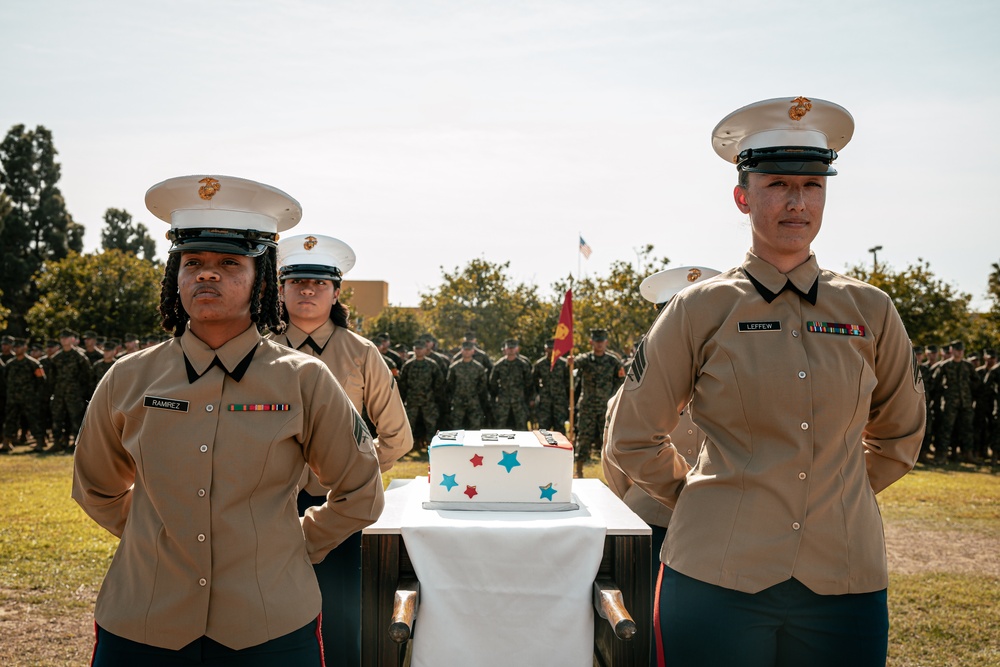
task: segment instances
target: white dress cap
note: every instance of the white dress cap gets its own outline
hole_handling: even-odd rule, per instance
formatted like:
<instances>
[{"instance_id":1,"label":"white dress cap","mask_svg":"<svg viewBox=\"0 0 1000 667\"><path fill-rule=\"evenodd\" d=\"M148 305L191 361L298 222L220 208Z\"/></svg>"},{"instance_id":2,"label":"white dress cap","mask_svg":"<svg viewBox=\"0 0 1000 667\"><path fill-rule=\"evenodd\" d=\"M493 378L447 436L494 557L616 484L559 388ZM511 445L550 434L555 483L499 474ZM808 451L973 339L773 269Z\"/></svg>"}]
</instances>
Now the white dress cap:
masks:
<instances>
[{"instance_id":1,"label":"white dress cap","mask_svg":"<svg viewBox=\"0 0 1000 667\"><path fill-rule=\"evenodd\" d=\"M682 290L694 284L719 275L720 271L706 267L692 266L684 266L663 270L646 277L640 285L640 293L644 299L655 304L665 303Z\"/></svg>"},{"instance_id":2,"label":"white dress cap","mask_svg":"<svg viewBox=\"0 0 1000 667\"><path fill-rule=\"evenodd\" d=\"M854 119L848 111L835 103L815 98L789 97L760 101L743 107L729 114L718 123L712 134L713 147L717 154L729 163L737 164L740 153L747 149L793 146L839 151L850 141L854 130Z\"/></svg>"},{"instance_id":3,"label":"white dress cap","mask_svg":"<svg viewBox=\"0 0 1000 667\"><path fill-rule=\"evenodd\" d=\"M293 278L330 279L338 280L356 264L356 256L352 248L341 240L328 236L313 234L311 235L299 235L282 239L278 244L279 280Z\"/></svg>"},{"instance_id":4,"label":"white dress cap","mask_svg":"<svg viewBox=\"0 0 1000 667\"><path fill-rule=\"evenodd\" d=\"M225 176L192 175L168 179L151 187L146 193L145 202L151 213L172 225L168 236L174 243L171 252L182 250L205 250L229 253L234 247L248 251L240 254L259 255L267 246L274 247L279 233L294 227L302 217L302 209L298 202L286 193L274 187L247 179Z\"/></svg>"}]
</instances>

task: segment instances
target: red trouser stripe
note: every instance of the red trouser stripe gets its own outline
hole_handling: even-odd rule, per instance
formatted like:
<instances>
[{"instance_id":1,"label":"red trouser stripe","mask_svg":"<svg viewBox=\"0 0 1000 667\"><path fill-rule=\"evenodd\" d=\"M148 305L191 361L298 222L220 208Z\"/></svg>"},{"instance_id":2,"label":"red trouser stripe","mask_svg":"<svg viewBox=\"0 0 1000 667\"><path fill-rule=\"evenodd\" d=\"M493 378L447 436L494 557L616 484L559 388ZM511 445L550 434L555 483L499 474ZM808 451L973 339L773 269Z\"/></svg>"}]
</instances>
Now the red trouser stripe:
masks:
<instances>
[{"instance_id":1,"label":"red trouser stripe","mask_svg":"<svg viewBox=\"0 0 1000 667\"><path fill-rule=\"evenodd\" d=\"M656 655L656 661L657 667L665 667L665 660L662 631L661 633L659 602L663 571L664 566L661 561L657 578L653 603L653 625Z\"/></svg>"}]
</instances>

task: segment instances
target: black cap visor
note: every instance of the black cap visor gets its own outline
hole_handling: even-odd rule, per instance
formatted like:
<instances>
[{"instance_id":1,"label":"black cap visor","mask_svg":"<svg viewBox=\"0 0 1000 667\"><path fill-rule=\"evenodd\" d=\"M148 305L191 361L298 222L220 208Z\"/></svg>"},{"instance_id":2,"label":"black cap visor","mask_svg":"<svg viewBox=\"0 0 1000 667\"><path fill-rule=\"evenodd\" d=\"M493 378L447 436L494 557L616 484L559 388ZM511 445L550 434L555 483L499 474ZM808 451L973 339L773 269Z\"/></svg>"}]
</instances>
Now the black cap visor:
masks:
<instances>
[{"instance_id":1,"label":"black cap visor","mask_svg":"<svg viewBox=\"0 0 1000 667\"><path fill-rule=\"evenodd\" d=\"M342 278L342 273L338 268L326 265L290 265L279 268L279 283L289 279L302 279L325 280L340 282Z\"/></svg>"},{"instance_id":2,"label":"black cap visor","mask_svg":"<svg viewBox=\"0 0 1000 667\"><path fill-rule=\"evenodd\" d=\"M739 154L737 165L738 170L747 172L784 175L811 175L832 176L837 174L837 170L831 166L837 155L834 150L809 147L786 146L782 147L751 149L744 150Z\"/></svg>"},{"instance_id":3,"label":"black cap visor","mask_svg":"<svg viewBox=\"0 0 1000 667\"><path fill-rule=\"evenodd\" d=\"M276 234L254 230L210 229L204 228L170 230L168 237L173 244L168 254L187 251L215 252L256 257L264 254L268 247L276 248Z\"/></svg>"}]
</instances>

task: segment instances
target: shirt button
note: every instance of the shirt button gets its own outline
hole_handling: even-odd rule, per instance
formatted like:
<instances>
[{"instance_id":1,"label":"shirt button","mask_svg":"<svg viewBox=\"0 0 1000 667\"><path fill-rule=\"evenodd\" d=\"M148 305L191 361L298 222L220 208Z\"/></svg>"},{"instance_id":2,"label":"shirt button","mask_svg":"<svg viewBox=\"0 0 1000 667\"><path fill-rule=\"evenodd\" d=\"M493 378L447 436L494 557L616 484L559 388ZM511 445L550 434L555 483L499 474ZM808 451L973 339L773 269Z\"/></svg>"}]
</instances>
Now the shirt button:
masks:
<instances>
[{"instance_id":1,"label":"shirt button","mask_svg":"<svg viewBox=\"0 0 1000 667\"><path fill-rule=\"evenodd\" d=\"M200 542L204 542L206 538L207 537L203 534L199 534L197 537L198 541Z\"/></svg>"},{"instance_id":2,"label":"shirt button","mask_svg":"<svg viewBox=\"0 0 1000 667\"><path fill-rule=\"evenodd\" d=\"M198 491L198 495L199 497L203 497L207 494L206 493L205 489L199 489Z\"/></svg>"},{"instance_id":3,"label":"shirt button","mask_svg":"<svg viewBox=\"0 0 1000 667\"><path fill-rule=\"evenodd\" d=\"M798 376L801 380L802 379L806 378L806 372L802 371L801 370L798 374Z\"/></svg>"},{"instance_id":4,"label":"shirt button","mask_svg":"<svg viewBox=\"0 0 1000 667\"><path fill-rule=\"evenodd\" d=\"M200 578L198 584L203 587L207 585L207 580L204 578Z\"/></svg>"},{"instance_id":5,"label":"shirt button","mask_svg":"<svg viewBox=\"0 0 1000 667\"><path fill-rule=\"evenodd\" d=\"M199 448L202 453L204 453L208 451L208 446L203 444Z\"/></svg>"},{"instance_id":6,"label":"shirt button","mask_svg":"<svg viewBox=\"0 0 1000 667\"><path fill-rule=\"evenodd\" d=\"M801 480L805 480L807 476L808 475L804 472L800 472L797 477Z\"/></svg>"},{"instance_id":7,"label":"shirt button","mask_svg":"<svg viewBox=\"0 0 1000 667\"><path fill-rule=\"evenodd\" d=\"M690 429L687 431L689 435L692 434L693 434L693 430Z\"/></svg>"},{"instance_id":8,"label":"shirt button","mask_svg":"<svg viewBox=\"0 0 1000 667\"><path fill-rule=\"evenodd\" d=\"M212 412L214 409L214 405L210 404L206 406L206 411L208 412Z\"/></svg>"},{"instance_id":9,"label":"shirt button","mask_svg":"<svg viewBox=\"0 0 1000 667\"><path fill-rule=\"evenodd\" d=\"M809 424L805 422L802 422L800 426L802 430L808 430L809 426Z\"/></svg>"},{"instance_id":10,"label":"shirt button","mask_svg":"<svg viewBox=\"0 0 1000 667\"><path fill-rule=\"evenodd\" d=\"M792 330L791 334L792 336L797 338L799 335L798 331L796 330Z\"/></svg>"},{"instance_id":11,"label":"shirt button","mask_svg":"<svg viewBox=\"0 0 1000 667\"><path fill-rule=\"evenodd\" d=\"M801 526L800 525L798 522L793 522L792 525L793 530L799 530Z\"/></svg>"}]
</instances>

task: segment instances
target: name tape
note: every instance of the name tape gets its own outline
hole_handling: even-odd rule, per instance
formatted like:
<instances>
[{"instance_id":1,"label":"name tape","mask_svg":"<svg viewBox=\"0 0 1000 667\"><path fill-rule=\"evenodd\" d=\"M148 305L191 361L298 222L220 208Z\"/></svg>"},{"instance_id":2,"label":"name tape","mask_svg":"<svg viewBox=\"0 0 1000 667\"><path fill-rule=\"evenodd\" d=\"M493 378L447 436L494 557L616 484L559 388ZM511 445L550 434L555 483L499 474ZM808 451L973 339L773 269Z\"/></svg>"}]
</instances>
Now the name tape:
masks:
<instances>
[{"instance_id":1,"label":"name tape","mask_svg":"<svg viewBox=\"0 0 1000 667\"><path fill-rule=\"evenodd\" d=\"M146 395L143 402L144 407L158 409L184 412L188 412L189 406L189 401Z\"/></svg>"},{"instance_id":2,"label":"name tape","mask_svg":"<svg viewBox=\"0 0 1000 667\"><path fill-rule=\"evenodd\" d=\"M781 331L781 325L780 321L754 321L752 322L738 322L738 332Z\"/></svg>"}]
</instances>

